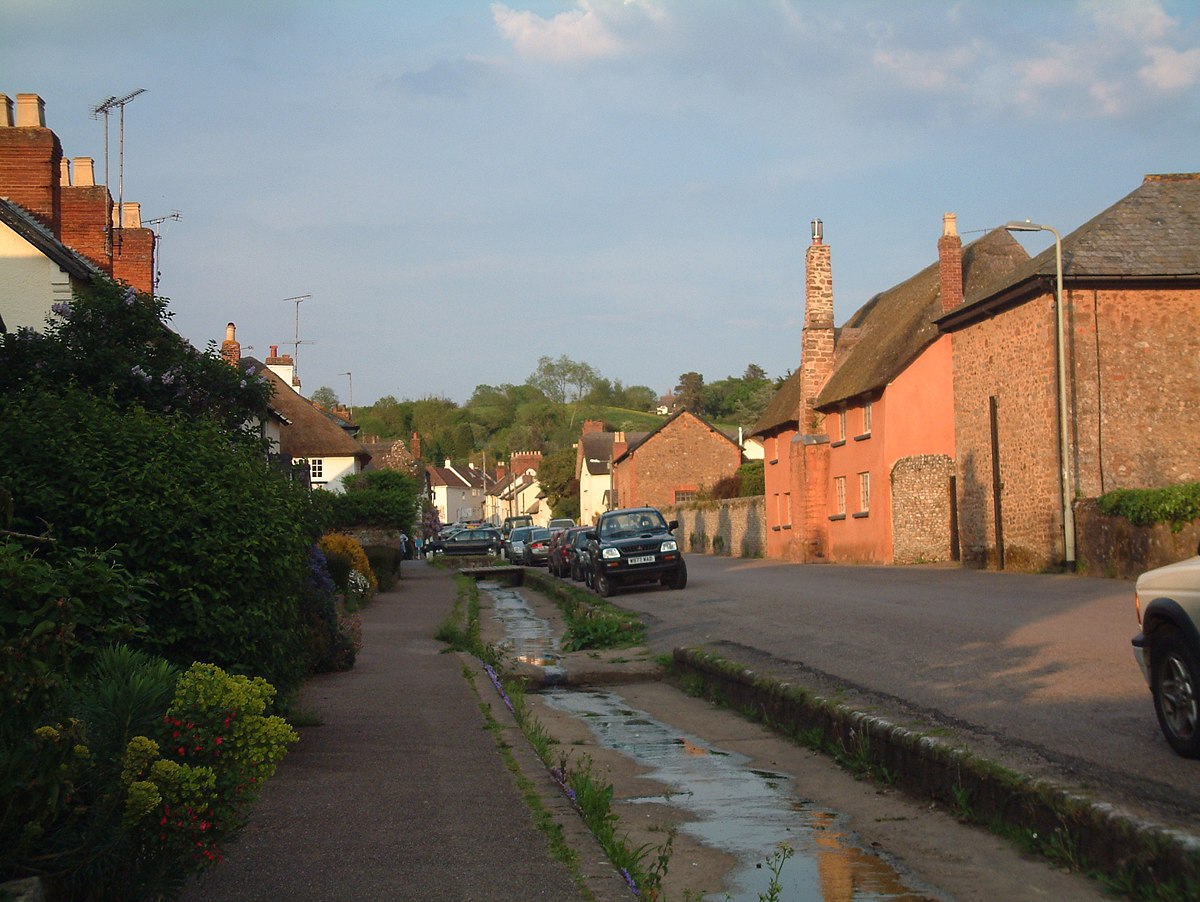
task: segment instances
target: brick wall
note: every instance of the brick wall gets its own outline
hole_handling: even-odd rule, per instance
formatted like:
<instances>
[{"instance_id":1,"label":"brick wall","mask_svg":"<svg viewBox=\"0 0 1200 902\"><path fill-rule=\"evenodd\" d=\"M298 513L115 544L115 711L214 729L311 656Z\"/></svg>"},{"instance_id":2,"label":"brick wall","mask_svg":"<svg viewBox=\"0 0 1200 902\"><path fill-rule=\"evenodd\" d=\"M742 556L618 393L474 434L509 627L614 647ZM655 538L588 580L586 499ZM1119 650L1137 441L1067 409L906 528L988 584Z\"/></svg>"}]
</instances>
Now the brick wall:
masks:
<instances>
[{"instance_id":1,"label":"brick wall","mask_svg":"<svg viewBox=\"0 0 1200 902\"><path fill-rule=\"evenodd\" d=\"M107 188L103 186L68 186L61 189L62 232L61 241L111 274L112 263L107 251L107 241L106 228L111 216L111 204Z\"/></svg>"},{"instance_id":2,"label":"brick wall","mask_svg":"<svg viewBox=\"0 0 1200 902\"><path fill-rule=\"evenodd\" d=\"M1059 485L1053 297L1043 296L954 333L955 436L957 453L959 526L963 563L974 566L995 565L997 557L993 499L993 463L989 398L995 397L1000 451L999 476L1005 563L1007 568L1037 570L1062 559L1060 490Z\"/></svg>"},{"instance_id":3,"label":"brick wall","mask_svg":"<svg viewBox=\"0 0 1200 902\"><path fill-rule=\"evenodd\" d=\"M690 552L739 557L761 558L765 555L766 541L765 500L763 495L745 498L728 499L704 504L692 504L663 508L662 512L667 519L676 519L680 524L674 535L685 554Z\"/></svg>"},{"instance_id":4,"label":"brick wall","mask_svg":"<svg viewBox=\"0 0 1200 902\"><path fill-rule=\"evenodd\" d=\"M1121 289L1074 287L1065 295L1071 490L1073 497L1094 497L1112 489L1154 487L1200 480L1200 367L1195 324L1200 321L1200 290L1193 288L1158 289L1145 287ZM1047 294L953 334L960 529L964 562L977 565L996 562L989 398L996 397L999 433L1002 528L1006 568L1037 570L1063 560L1053 297Z\"/></svg>"},{"instance_id":5,"label":"brick wall","mask_svg":"<svg viewBox=\"0 0 1200 902\"><path fill-rule=\"evenodd\" d=\"M676 505L676 491L696 491L712 488L718 480L735 473L741 462L741 452L737 444L720 434L692 414L686 412L669 421L628 456L614 465L613 482L619 507L653 506L660 508Z\"/></svg>"},{"instance_id":6,"label":"brick wall","mask_svg":"<svg viewBox=\"0 0 1200 902\"><path fill-rule=\"evenodd\" d=\"M128 283L139 291L149 293L153 291L154 249L155 234L152 230L143 228L135 229L115 230L113 265L112 269L114 278Z\"/></svg>"},{"instance_id":7,"label":"brick wall","mask_svg":"<svg viewBox=\"0 0 1200 902\"><path fill-rule=\"evenodd\" d=\"M1135 578L1144 571L1179 561L1200 553L1200 519L1184 527L1178 532L1172 532L1169 526L1162 524L1146 527L1134 526L1122 517L1109 517L1100 513L1096 499L1085 499L1076 503L1075 510L1077 532L1078 572L1091 576L1125 578Z\"/></svg>"},{"instance_id":8,"label":"brick wall","mask_svg":"<svg viewBox=\"0 0 1200 902\"><path fill-rule=\"evenodd\" d=\"M63 152L58 137L47 127L21 126L17 127L0 127L0 193L37 216L57 235L61 232L60 194L60 175Z\"/></svg>"},{"instance_id":9,"label":"brick wall","mask_svg":"<svg viewBox=\"0 0 1200 902\"><path fill-rule=\"evenodd\" d=\"M899 459L890 471L893 537L892 560L895 564L950 561L952 507L950 495L952 478L955 473L955 462L949 455L922 455Z\"/></svg>"}]
</instances>

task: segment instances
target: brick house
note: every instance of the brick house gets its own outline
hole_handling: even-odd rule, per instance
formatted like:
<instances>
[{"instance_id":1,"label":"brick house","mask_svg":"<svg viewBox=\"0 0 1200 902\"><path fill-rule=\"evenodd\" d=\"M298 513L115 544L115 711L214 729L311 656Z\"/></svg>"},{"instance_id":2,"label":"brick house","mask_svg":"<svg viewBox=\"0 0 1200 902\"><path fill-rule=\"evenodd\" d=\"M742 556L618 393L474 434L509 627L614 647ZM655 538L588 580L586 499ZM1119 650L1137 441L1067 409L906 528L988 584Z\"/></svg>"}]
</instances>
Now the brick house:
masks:
<instances>
[{"instance_id":1,"label":"brick house","mask_svg":"<svg viewBox=\"0 0 1200 902\"><path fill-rule=\"evenodd\" d=\"M1111 489L1156 487L1200 480L1200 197L1200 173L1146 176L1140 187L1062 239L1066 460L1062 458L1059 432L1054 247L1047 249L1000 283L968 295L964 304L940 317L936 323L953 341L959 525L965 562L1035 570L1073 559L1069 549L1073 499L1098 496Z\"/></svg>"},{"instance_id":2,"label":"brick house","mask_svg":"<svg viewBox=\"0 0 1200 902\"><path fill-rule=\"evenodd\" d=\"M750 434L763 442L767 556L783 560L893 563L950 559L956 554L951 481L954 474L954 436L951 345L932 323L936 316L960 303L965 290L978 291L1029 258L1004 230L996 230L963 248L953 214L945 215L936 263L873 298L838 329L834 329L832 278L829 247L823 243L819 220L806 258L806 298L800 367L781 387Z\"/></svg>"},{"instance_id":3,"label":"brick house","mask_svg":"<svg viewBox=\"0 0 1200 902\"><path fill-rule=\"evenodd\" d=\"M639 441L629 444L625 451L613 458L613 488L612 507L671 507L693 500L698 492L712 488L720 479L734 475L742 462L742 452L737 442L688 410L680 410Z\"/></svg>"},{"instance_id":4,"label":"brick house","mask_svg":"<svg viewBox=\"0 0 1200 902\"><path fill-rule=\"evenodd\" d=\"M56 134L46 126L43 98L35 94L17 94L15 107L9 95L0 94L0 197L6 200L6 207L40 223L53 240L90 263L102 273L146 293L154 292L154 231L140 226L140 205L126 202L118 211L106 187L94 184L94 160L82 156L68 161ZM41 327L52 303L86 279L19 231L10 215L1 231L6 248L21 251L15 256L0 256L0 316L9 330L24 326ZM45 273L35 270L38 254L53 265ZM31 257L30 246L39 253ZM31 303L40 309L28 309Z\"/></svg>"}]
</instances>

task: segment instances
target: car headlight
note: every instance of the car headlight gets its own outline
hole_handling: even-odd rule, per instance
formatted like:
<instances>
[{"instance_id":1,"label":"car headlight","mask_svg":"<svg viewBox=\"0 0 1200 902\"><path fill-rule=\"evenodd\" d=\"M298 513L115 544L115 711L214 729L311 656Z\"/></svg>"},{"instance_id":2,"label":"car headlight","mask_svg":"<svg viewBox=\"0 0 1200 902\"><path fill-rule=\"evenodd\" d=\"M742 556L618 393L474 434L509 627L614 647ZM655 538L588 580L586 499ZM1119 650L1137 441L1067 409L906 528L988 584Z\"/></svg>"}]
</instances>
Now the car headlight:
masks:
<instances>
[{"instance_id":1,"label":"car headlight","mask_svg":"<svg viewBox=\"0 0 1200 902\"><path fill-rule=\"evenodd\" d=\"M604 547L601 551L602 558L608 560L620 558L620 551L614 547Z\"/></svg>"},{"instance_id":2,"label":"car headlight","mask_svg":"<svg viewBox=\"0 0 1200 902\"><path fill-rule=\"evenodd\" d=\"M676 540L670 539L662 542L660 549L660 552L664 553L669 552L676 552L678 549Z\"/></svg>"}]
</instances>

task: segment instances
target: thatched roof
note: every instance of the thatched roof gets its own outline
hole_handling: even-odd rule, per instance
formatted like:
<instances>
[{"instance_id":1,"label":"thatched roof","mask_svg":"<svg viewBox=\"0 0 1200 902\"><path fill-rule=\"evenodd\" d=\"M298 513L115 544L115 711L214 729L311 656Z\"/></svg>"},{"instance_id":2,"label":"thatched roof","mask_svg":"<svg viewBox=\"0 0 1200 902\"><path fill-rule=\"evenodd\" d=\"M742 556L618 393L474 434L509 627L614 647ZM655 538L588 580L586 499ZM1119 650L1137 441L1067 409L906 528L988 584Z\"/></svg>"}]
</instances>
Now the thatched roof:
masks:
<instances>
[{"instance_id":1,"label":"thatched roof","mask_svg":"<svg viewBox=\"0 0 1200 902\"><path fill-rule=\"evenodd\" d=\"M940 335L934 321L941 313L939 264L935 262L916 275L872 298L846 322L842 331L857 330L856 344L836 364L836 369L816 398L815 407L825 409L853 398L880 391L918 357ZM1029 258L1023 248L1003 229L996 229L962 248L964 296L976 292L1010 274Z\"/></svg>"},{"instance_id":2,"label":"thatched roof","mask_svg":"<svg viewBox=\"0 0 1200 902\"><path fill-rule=\"evenodd\" d=\"M371 456L367 450L276 374L255 358L243 356L239 363L248 374L264 374L276 390L269 404L289 422L280 429L280 452L284 457L305 458L356 457L365 463Z\"/></svg>"}]
</instances>

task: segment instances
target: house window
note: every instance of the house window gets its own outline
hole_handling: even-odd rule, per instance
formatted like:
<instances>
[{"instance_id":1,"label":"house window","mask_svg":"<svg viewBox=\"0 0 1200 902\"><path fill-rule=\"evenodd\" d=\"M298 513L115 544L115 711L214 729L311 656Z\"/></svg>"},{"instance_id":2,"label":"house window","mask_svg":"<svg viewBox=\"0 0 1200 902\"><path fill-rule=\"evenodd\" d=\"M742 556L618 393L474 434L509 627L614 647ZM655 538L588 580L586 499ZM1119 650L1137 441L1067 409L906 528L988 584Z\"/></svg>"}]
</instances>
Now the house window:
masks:
<instances>
[{"instance_id":1,"label":"house window","mask_svg":"<svg viewBox=\"0 0 1200 902\"><path fill-rule=\"evenodd\" d=\"M859 508L860 512L867 512L870 508L870 476L869 472L858 473L859 477L859 487L860 491Z\"/></svg>"},{"instance_id":2,"label":"house window","mask_svg":"<svg viewBox=\"0 0 1200 902\"><path fill-rule=\"evenodd\" d=\"M838 419L838 439L844 441L847 436L847 430L846 425L847 421L846 417L847 417L845 409L839 410Z\"/></svg>"},{"instance_id":3,"label":"house window","mask_svg":"<svg viewBox=\"0 0 1200 902\"><path fill-rule=\"evenodd\" d=\"M790 493L783 493L782 511L783 515L781 523L784 529L790 529L792 524L792 517L791 498Z\"/></svg>"},{"instance_id":4,"label":"house window","mask_svg":"<svg viewBox=\"0 0 1200 902\"><path fill-rule=\"evenodd\" d=\"M696 494L694 490L675 490L675 502L677 505L694 501Z\"/></svg>"},{"instance_id":5,"label":"house window","mask_svg":"<svg viewBox=\"0 0 1200 902\"><path fill-rule=\"evenodd\" d=\"M872 404L867 401L862 410L862 434L870 434L872 430Z\"/></svg>"},{"instance_id":6,"label":"house window","mask_svg":"<svg viewBox=\"0 0 1200 902\"><path fill-rule=\"evenodd\" d=\"M846 512L846 477L842 476L837 476L835 480L836 514L844 516Z\"/></svg>"},{"instance_id":7,"label":"house window","mask_svg":"<svg viewBox=\"0 0 1200 902\"><path fill-rule=\"evenodd\" d=\"M313 458L309 460L310 474L310 478L313 480L319 480L323 479L323 460L319 458Z\"/></svg>"}]
</instances>

